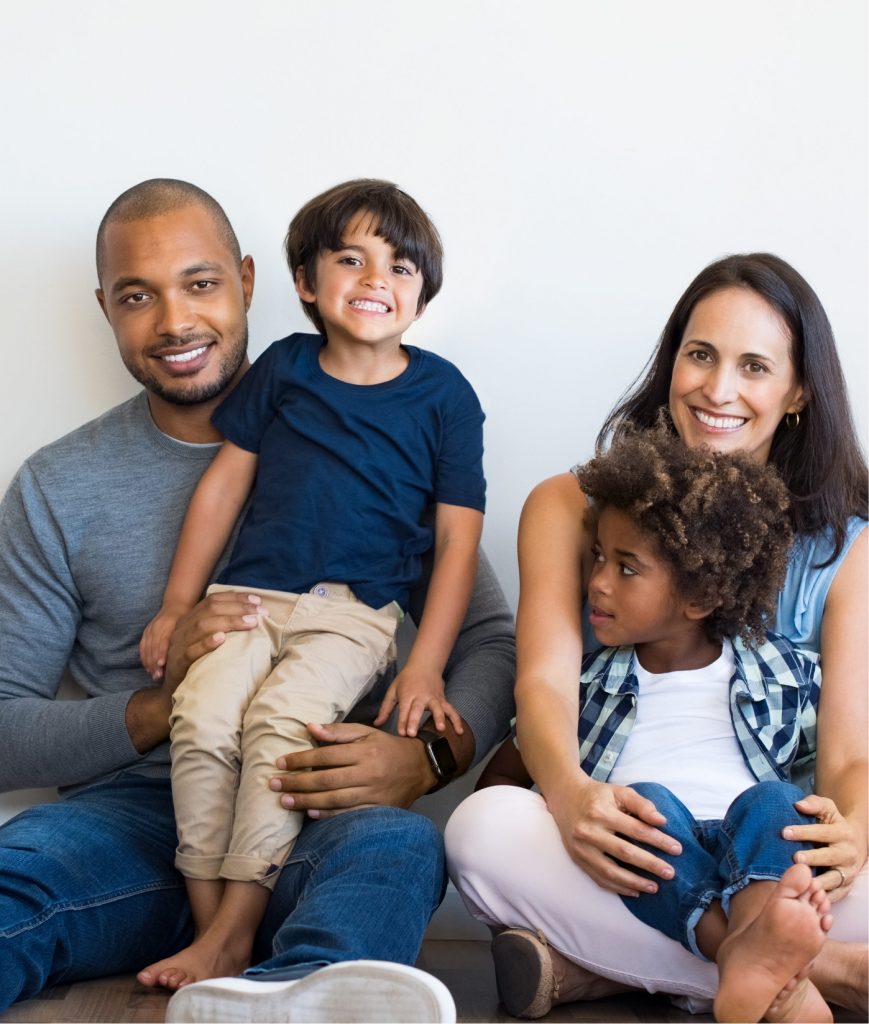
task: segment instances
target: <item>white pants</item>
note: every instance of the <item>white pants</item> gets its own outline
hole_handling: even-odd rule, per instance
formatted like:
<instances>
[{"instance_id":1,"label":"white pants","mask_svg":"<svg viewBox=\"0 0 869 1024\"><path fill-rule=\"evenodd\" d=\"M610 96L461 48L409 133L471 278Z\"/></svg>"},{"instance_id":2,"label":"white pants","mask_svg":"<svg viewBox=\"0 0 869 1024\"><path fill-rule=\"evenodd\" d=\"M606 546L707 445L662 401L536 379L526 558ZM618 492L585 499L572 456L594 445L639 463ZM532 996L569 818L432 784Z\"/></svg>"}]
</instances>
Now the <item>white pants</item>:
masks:
<instances>
[{"instance_id":1,"label":"white pants","mask_svg":"<svg viewBox=\"0 0 869 1024\"><path fill-rule=\"evenodd\" d=\"M539 793L511 786L494 786L471 795L453 812L445 831L449 874L473 916L489 926L540 929L554 949L592 972L650 992L663 992L705 1000L702 1004L689 999L680 1001L693 1012L699 1012L717 991L717 965L694 957L687 949L634 917L618 895L600 888L568 857L556 824ZM867 907L869 903L869 875L864 867L847 898L833 905L834 922L830 939L867 942Z\"/></svg>"}]
</instances>

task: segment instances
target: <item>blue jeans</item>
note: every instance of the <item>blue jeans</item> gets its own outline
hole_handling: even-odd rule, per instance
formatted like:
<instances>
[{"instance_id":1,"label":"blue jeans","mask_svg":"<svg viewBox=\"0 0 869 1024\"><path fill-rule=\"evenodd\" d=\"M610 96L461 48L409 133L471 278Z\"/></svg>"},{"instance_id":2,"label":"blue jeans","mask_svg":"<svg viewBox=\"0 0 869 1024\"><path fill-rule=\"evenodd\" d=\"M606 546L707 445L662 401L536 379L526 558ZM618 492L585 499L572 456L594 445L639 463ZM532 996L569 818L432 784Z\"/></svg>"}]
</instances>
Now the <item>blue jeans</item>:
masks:
<instances>
[{"instance_id":1,"label":"blue jeans","mask_svg":"<svg viewBox=\"0 0 869 1024\"><path fill-rule=\"evenodd\" d=\"M698 948L695 936L697 922L713 900L721 900L723 911L728 914L730 897L754 880L778 880L793 863L794 852L812 849L811 844L781 839L781 830L788 825L814 824L815 820L798 813L792 805L805 796L801 789L789 783L768 781L751 786L734 800L723 819L698 821L678 798L666 787L653 783L637 783L630 787L653 802L667 820L662 830L682 844L682 854L673 855L643 844L638 844L673 866L676 873L672 879L665 880L641 871L636 872L657 882L659 892L621 899L636 917L675 940L700 958L707 959Z\"/></svg>"},{"instance_id":2,"label":"blue jeans","mask_svg":"<svg viewBox=\"0 0 869 1024\"><path fill-rule=\"evenodd\" d=\"M46 986L117 973L129 973L181 949L192 940L193 930L183 877L174 869L176 835L169 781L127 775L86 790L60 802L31 808L0 827L0 1012L17 1000L32 998ZM442 840L435 826L427 818L396 808L378 806L306 823L282 872L257 937L253 973L269 981L308 972L313 967L348 959L371 958L414 964L429 919L443 897L446 881Z\"/></svg>"}]
</instances>

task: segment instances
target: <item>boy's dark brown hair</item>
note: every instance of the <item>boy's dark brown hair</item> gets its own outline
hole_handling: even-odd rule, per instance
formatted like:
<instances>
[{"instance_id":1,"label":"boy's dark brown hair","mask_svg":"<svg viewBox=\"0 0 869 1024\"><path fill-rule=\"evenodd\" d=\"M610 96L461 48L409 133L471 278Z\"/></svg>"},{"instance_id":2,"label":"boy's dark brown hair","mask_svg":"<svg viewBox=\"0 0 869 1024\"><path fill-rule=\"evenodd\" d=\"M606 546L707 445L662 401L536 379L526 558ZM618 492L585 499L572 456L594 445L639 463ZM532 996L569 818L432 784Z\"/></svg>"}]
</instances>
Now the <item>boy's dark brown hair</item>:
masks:
<instances>
[{"instance_id":1,"label":"boy's dark brown hair","mask_svg":"<svg viewBox=\"0 0 869 1024\"><path fill-rule=\"evenodd\" d=\"M793 532L790 522L788 491L774 467L754 461L744 454L715 452L704 447L688 448L661 420L656 427L647 431L625 425L608 450L576 470L579 483L592 504L592 519L607 507L625 513L654 543L659 554L671 569L675 593L713 611L703 621L707 636L714 641L739 635L747 644L761 641L776 609L777 598L784 581Z\"/></svg>"},{"instance_id":2,"label":"boy's dark brown hair","mask_svg":"<svg viewBox=\"0 0 869 1024\"><path fill-rule=\"evenodd\" d=\"M363 178L349 181L335 186L306 203L291 220L285 241L285 252L293 282L298 268L302 267L307 288L315 291L316 259L324 252L339 250L344 243L344 235L349 224L359 212L369 214L374 233L388 242L395 251L396 258L410 260L422 274L423 283L418 306L419 313L441 289L443 253L441 239L433 223L415 200L392 183L384 180ZM319 332L325 335L325 327L315 304L301 300L304 310Z\"/></svg>"}]
</instances>

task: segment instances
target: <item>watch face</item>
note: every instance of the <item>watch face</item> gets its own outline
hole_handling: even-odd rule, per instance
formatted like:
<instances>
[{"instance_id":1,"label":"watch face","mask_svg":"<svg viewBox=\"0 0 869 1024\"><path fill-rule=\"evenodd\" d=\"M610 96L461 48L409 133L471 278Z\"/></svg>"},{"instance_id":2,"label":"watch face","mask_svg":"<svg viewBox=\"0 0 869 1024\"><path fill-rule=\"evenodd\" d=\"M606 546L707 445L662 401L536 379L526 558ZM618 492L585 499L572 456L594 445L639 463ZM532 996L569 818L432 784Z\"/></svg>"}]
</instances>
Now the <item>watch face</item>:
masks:
<instances>
[{"instance_id":1,"label":"watch face","mask_svg":"<svg viewBox=\"0 0 869 1024\"><path fill-rule=\"evenodd\" d=\"M431 740L428 745L432 756L433 764L436 772L441 779L451 779L457 770L457 763L449 743L446 737L440 736Z\"/></svg>"}]
</instances>

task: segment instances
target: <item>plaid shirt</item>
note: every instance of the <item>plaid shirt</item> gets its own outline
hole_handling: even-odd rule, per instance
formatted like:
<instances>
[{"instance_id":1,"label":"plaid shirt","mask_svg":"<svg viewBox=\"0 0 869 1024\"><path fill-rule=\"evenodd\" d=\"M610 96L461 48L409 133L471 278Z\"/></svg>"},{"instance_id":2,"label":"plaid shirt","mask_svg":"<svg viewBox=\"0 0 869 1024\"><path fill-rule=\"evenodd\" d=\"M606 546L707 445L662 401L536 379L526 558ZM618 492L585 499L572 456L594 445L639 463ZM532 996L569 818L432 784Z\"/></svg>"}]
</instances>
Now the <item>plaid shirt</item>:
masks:
<instances>
[{"instance_id":1,"label":"plaid shirt","mask_svg":"<svg viewBox=\"0 0 869 1024\"><path fill-rule=\"evenodd\" d=\"M816 744L816 716L819 697L820 669L816 659L807 652L800 651L781 635L769 633L756 650L733 639L734 671L730 681L730 710L734 731L749 769L758 780L789 780L793 769L804 765L810 773L813 768ZM580 758L583 771L598 781L607 781L635 722L639 685L634 669L635 659L633 646L597 650L584 657L580 693ZM805 771L793 781L804 784Z\"/></svg>"}]
</instances>

